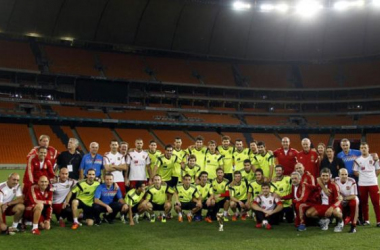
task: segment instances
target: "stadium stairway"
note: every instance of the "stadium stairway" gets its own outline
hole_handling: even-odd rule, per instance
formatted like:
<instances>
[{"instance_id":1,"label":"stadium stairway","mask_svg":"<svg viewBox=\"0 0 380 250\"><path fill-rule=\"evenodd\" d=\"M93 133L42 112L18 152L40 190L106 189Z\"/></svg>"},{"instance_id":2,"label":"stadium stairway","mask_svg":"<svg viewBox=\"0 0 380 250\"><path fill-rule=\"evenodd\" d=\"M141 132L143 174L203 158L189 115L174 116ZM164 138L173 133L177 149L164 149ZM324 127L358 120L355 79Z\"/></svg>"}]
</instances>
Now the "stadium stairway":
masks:
<instances>
[{"instance_id":1,"label":"stadium stairway","mask_svg":"<svg viewBox=\"0 0 380 250\"><path fill-rule=\"evenodd\" d=\"M187 131L183 131L188 137L189 138L193 141L195 141L195 138Z\"/></svg>"},{"instance_id":2,"label":"stadium stairway","mask_svg":"<svg viewBox=\"0 0 380 250\"><path fill-rule=\"evenodd\" d=\"M245 139L247 144L245 144L249 146L247 147L249 147L251 141L253 141L252 134L250 133L243 133Z\"/></svg>"},{"instance_id":3,"label":"stadium stairway","mask_svg":"<svg viewBox=\"0 0 380 250\"><path fill-rule=\"evenodd\" d=\"M47 73L49 72L48 61L44 55L44 54L41 48L34 39L30 39L30 43L29 41L30 48L34 56L39 69L42 73Z\"/></svg>"},{"instance_id":4,"label":"stadium stairway","mask_svg":"<svg viewBox=\"0 0 380 250\"><path fill-rule=\"evenodd\" d=\"M50 125L50 127L52 130L57 136L65 146L66 146L69 140L69 136L64 132L60 126L56 125Z\"/></svg>"},{"instance_id":5,"label":"stadium stairway","mask_svg":"<svg viewBox=\"0 0 380 250\"><path fill-rule=\"evenodd\" d=\"M28 129L33 145L36 146L38 145L38 143L34 129L32 124L31 123L28 127Z\"/></svg>"},{"instance_id":6,"label":"stadium stairway","mask_svg":"<svg viewBox=\"0 0 380 250\"><path fill-rule=\"evenodd\" d=\"M87 154L88 153L88 149L87 148L83 142L80 136L79 135L79 134L75 128L71 128L71 130L74 135L79 142L80 147L81 147L83 152L85 153L83 154Z\"/></svg>"},{"instance_id":7,"label":"stadium stairway","mask_svg":"<svg viewBox=\"0 0 380 250\"><path fill-rule=\"evenodd\" d=\"M123 141L119 134L114 130L116 129L111 129L111 131L115 138L118 138L116 139L120 142ZM109 117L109 116L107 113L106 115Z\"/></svg>"},{"instance_id":8,"label":"stadium stairway","mask_svg":"<svg viewBox=\"0 0 380 250\"><path fill-rule=\"evenodd\" d=\"M148 129L148 131L153 137L156 141L157 142L164 148L165 148L165 143L163 143L160 139L153 131L154 130Z\"/></svg>"}]
</instances>

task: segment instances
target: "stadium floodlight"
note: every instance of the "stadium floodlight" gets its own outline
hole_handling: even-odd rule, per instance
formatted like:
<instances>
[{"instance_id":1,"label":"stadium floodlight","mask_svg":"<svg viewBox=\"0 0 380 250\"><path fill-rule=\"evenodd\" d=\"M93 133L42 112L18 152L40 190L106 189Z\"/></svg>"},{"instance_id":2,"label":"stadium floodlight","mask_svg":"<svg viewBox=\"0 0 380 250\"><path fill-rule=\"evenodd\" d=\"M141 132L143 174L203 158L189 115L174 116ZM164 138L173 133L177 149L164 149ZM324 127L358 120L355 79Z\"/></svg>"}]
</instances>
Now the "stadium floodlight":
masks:
<instances>
[{"instance_id":1,"label":"stadium floodlight","mask_svg":"<svg viewBox=\"0 0 380 250\"><path fill-rule=\"evenodd\" d=\"M251 8L251 4L245 2L237 1L233 3L233 6L235 10L247 10Z\"/></svg>"},{"instance_id":2,"label":"stadium floodlight","mask_svg":"<svg viewBox=\"0 0 380 250\"><path fill-rule=\"evenodd\" d=\"M358 0L356 1L339 1L337 2L333 5L334 9L339 10L337 11L342 11L352 7L361 7L365 5L365 1L363 0Z\"/></svg>"},{"instance_id":3,"label":"stadium floodlight","mask_svg":"<svg viewBox=\"0 0 380 250\"><path fill-rule=\"evenodd\" d=\"M300 15L304 16L305 17L310 17L314 15L322 9L323 9L323 5L320 2L312 0L306 0L299 2L296 6L296 12Z\"/></svg>"},{"instance_id":4,"label":"stadium floodlight","mask_svg":"<svg viewBox=\"0 0 380 250\"><path fill-rule=\"evenodd\" d=\"M276 5L276 10L280 11L281 12L287 12L289 10L289 6L288 5L284 3L281 3Z\"/></svg>"},{"instance_id":5,"label":"stadium floodlight","mask_svg":"<svg viewBox=\"0 0 380 250\"><path fill-rule=\"evenodd\" d=\"M66 41L73 42L74 38L70 37L62 37L59 39Z\"/></svg>"},{"instance_id":6,"label":"stadium floodlight","mask_svg":"<svg viewBox=\"0 0 380 250\"><path fill-rule=\"evenodd\" d=\"M33 32L29 33L28 33L25 35L32 37L41 37L41 35Z\"/></svg>"},{"instance_id":7,"label":"stadium floodlight","mask_svg":"<svg viewBox=\"0 0 380 250\"><path fill-rule=\"evenodd\" d=\"M276 7L271 4L263 4L260 6L260 10L265 11L271 11L275 9L275 8Z\"/></svg>"},{"instance_id":8,"label":"stadium floodlight","mask_svg":"<svg viewBox=\"0 0 380 250\"><path fill-rule=\"evenodd\" d=\"M374 0L372 1L373 5L374 5L378 7L380 7L380 0Z\"/></svg>"}]
</instances>

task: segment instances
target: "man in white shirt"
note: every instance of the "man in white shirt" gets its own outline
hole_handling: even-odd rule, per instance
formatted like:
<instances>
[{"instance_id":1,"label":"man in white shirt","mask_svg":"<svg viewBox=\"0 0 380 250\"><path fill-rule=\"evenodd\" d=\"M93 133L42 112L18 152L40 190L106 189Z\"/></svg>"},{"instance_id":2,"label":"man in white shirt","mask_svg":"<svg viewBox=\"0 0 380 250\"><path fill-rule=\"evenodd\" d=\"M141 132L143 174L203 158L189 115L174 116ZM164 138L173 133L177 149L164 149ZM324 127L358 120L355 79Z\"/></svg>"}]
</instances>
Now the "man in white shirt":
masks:
<instances>
[{"instance_id":1,"label":"man in white shirt","mask_svg":"<svg viewBox=\"0 0 380 250\"><path fill-rule=\"evenodd\" d=\"M143 181L147 185L147 177L146 173L152 176L150 165L150 160L149 156L147 152L143 150L143 139L135 139L135 149L127 154L127 159L126 166L127 164L126 179L126 186L129 186L130 189L135 188L137 181Z\"/></svg>"},{"instance_id":2,"label":"man in white shirt","mask_svg":"<svg viewBox=\"0 0 380 250\"><path fill-rule=\"evenodd\" d=\"M52 184L53 188L53 212L56 216L59 223L60 227L65 227L65 219L72 217L72 211L70 207L70 201L65 201L68 194L77 182L74 180L69 178L69 169L65 167L61 167L59 174L59 178L56 183Z\"/></svg>"},{"instance_id":3,"label":"man in white shirt","mask_svg":"<svg viewBox=\"0 0 380 250\"><path fill-rule=\"evenodd\" d=\"M111 151L105 154L103 158L103 164L106 171L107 172L112 174L114 178L114 181L119 187L123 197L125 197L126 191L125 186L125 182L123 172L125 170L127 170L124 157L122 154L118 152L119 144L117 140L112 140L110 146Z\"/></svg>"},{"instance_id":4,"label":"man in white shirt","mask_svg":"<svg viewBox=\"0 0 380 250\"><path fill-rule=\"evenodd\" d=\"M24 202L24 198L19 184L20 178L19 174L13 173L9 175L7 182L0 183L0 226L1 232L14 233L17 229L18 223L24 213L25 207L23 203ZM13 215L13 223L11 228L8 228L6 224L6 216L10 216Z\"/></svg>"},{"instance_id":5,"label":"man in white shirt","mask_svg":"<svg viewBox=\"0 0 380 250\"><path fill-rule=\"evenodd\" d=\"M348 176L348 170L342 167L339 171L339 177L335 177L335 182L339 188L339 192L342 197L342 202L343 214L345 218L344 223L346 224L351 221L351 226L350 233L356 233L356 226L358 218L359 206L359 200L357 196L358 195L356 181L352 178Z\"/></svg>"},{"instance_id":6,"label":"man in white shirt","mask_svg":"<svg viewBox=\"0 0 380 250\"><path fill-rule=\"evenodd\" d=\"M368 196L370 196L376 216L377 223L377 227L380 227L380 202L378 182L377 178L380 173L380 168L378 159L375 161L372 155L369 154L369 147L367 143L363 142L360 146L360 150L362 155L355 160L353 169L355 174L359 179L358 183L359 187L359 194L364 220L365 221L363 225L369 225L369 215Z\"/></svg>"}]
</instances>

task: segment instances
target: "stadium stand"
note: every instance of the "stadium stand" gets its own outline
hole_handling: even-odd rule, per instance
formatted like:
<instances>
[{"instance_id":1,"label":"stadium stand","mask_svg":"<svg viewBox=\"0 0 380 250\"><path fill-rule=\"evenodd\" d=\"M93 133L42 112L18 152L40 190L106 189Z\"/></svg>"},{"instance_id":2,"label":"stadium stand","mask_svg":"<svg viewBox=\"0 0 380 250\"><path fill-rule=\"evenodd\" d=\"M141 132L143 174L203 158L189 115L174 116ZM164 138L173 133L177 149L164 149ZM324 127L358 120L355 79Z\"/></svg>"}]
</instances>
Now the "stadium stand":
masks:
<instances>
[{"instance_id":1,"label":"stadium stand","mask_svg":"<svg viewBox=\"0 0 380 250\"><path fill-rule=\"evenodd\" d=\"M267 116L245 116L245 121L246 119L247 124L252 125L283 125L287 123L287 119L285 117L277 116L279 117Z\"/></svg>"},{"instance_id":2,"label":"stadium stand","mask_svg":"<svg viewBox=\"0 0 380 250\"><path fill-rule=\"evenodd\" d=\"M49 125L35 125L33 126L37 139L38 139L40 135L44 134L49 136L50 138L50 145L57 149L59 153L66 150L66 147L58 136L54 133Z\"/></svg>"},{"instance_id":3,"label":"stadium stand","mask_svg":"<svg viewBox=\"0 0 380 250\"><path fill-rule=\"evenodd\" d=\"M288 88L293 86L287 80L287 78L289 67L288 65L269 65L247 64L240 64L239 66L241 73L246 79L250 87L257 88Z\"/></svg>"},{"instance_id":4,"label":"stadium stand","mask_svg":"<svg viewBox=\"0 0 380 250\"><path fill-rule=\"evenodd\" d=\"M317 147L318 143L322 142L323 143L328 146L328 143L330 138L330 134L310 134L308 135L314 147Z\"/></svg>"},{"instance_id":5,"label":"stadium stand","mask_svg":"<svg viewBox=\"0 0 380 250\"><path fill-rule=\"evenodd\" d=\"M145 80L149 80L152 78L145 71L146 67L143 60L141 56L131 55L119 53L113 53L99 52L99 59L103 66L105 74L108 78L119 78L128 79Z\"/></svg>"},{"instance_id":6,"label":"stadium stand","mask_svg":"<svg viewBox=\"0 0 380 250\"><path fill-rule=\"evenodd\" d=\"M360 117L360 119L358 121L358 125L380 125L380 115L368 115L366 116Z\"/></svg>"},{"instance_id":7,"label":"stadium stand","mask_svg":"<svg viewBox=\"0 0 380 250\"><path fill-rule=\"evenodd\" d=\"M176 137L180 137L182 141L182 146L183 148L187 148L189 145L193 145L194 143L194 141L186 134L182 131L162 130L155 130L153 131L160 140L161 141L165 144L172 144L174 147L174 142Z\"/></svg>"},{"instance_id":8,"label":"stadium stand","mask_svg":"<svg viewBox=\"0 0 380 250\"><path fill-rule=\"evenodd\" d=\"M348 133L340 134L342 133L337 133L336 135L335 133L334 139L336 140L340 140L344 138L346 138L350 140L360 140L362 139L362 135L358 133L357 134L355 133Z\"/></svg>"},{"instance_id":9,"label":"stadium stand","mask_svg":"<svg viewBox=\"0 0 380 250\"><path fill-rule=\"evenodd\" d=\"M0 149L1 153L0 164L26 164L26 157L29 152L33 147L33 144L28 131L28 127L26 125L16 124L10 124L0 123Z\"/></svg>"},{"instance_id":10,"label":"stadium stand","mask_svg":"<svg viewBox=\"0 0 380 250\"><path fill-rule=\"evenodd\" d=\"M155 73L156 79L160 81L168 82L185 83L192 83L199 84L200 82L196 77L192 75L192 69L188 61L181 59L166 58L146 57L146 62L150 69L152 69Z\"/></svg>"},{"instance_id":11,"label":"stadium stand","mask_svg":"<svg viewBox=\"0 0 380 250\"><path fill-rule=\"evenodd\" d=\"M67 74L72 75L98 76L100 76L100 72L96 70L95 65L95 55L90 51L85 50L76 48L67 48L55 46L48 46L43 46L49 62L49 69L51 73Z\"/></svg>"},{"instance_id":12,"label":"stadium stand","mask_svg":"<svg viewBox=\"0 0 380 250\"><path fill-rule=\"evenodd\" d=\"M213 85L236 86L233 75L232 69L232 65L227 63L216 62L198 61L190 61L190 64L193 69L200 75L202 80L205 84L212 85Z\"/></svg>"},{"instance_id":13,"label":"stadium stand","mask_svg":"<svg viewBox=\"0 0 380 250\"><path fill-rule=\"evenodd\" d=\"M307 120L309 125L319 126L323 126L342 125L354 125L354 121L353 121L352 117L348 116L338 116L334 117L328 116L310 116L306 117Z\"/></svg>"},{"instance_id":14,"label":"stadium stand","mask_svg":"<svg viewBox=\"0 0 380 250\"><path fill-rule=\"evenodd\" d=\"M380 73L379 71L380 67L380 61L370 61L366 62L347 63L342 65L345 76L345 87L357 87L363 86L379 85Z\"/></svg>"},{"instance_id":15,"label":"stadium stand","mask_svg":"<svg viewBox=\"0 0 380 250\"><path fill-rule=\"evenodd\" d=\"M58 115L65 117L71 117L90 118L96 118L103 119L107 118L105 114L101 111L86 110L85 108L76 107L66 106L61 106L53 105L51 106L54 111L58 113Z\"/></svg>"},{"instance_id":16,"label":"stadium stand","mask_svg":"<svg viewBox=\"0 0 380 250\"><path fill-rule=\"evenodd\" d=\"M252 133L251 136L253 140L259 141L263 141L266 145L266 149L268 150L272 150L272 151L280 147L281 147L281 142L279 138L275 135L271 133Z\"/></svg>"},{"instance_id":17,"label":"stadium stand","mask_svg":"<svg viewBox=\"0 0 380 250\"><path fill-rule=\"evenodd\" d=\"M148 130L144 129L115 129L115 132L119 135L122 140L128 142L129 146L129 148L134 148L135 146L135 140L139 138L143 140L144 145L144 149L148 149L149 141L154 140L156 139L154 137ZM159 141L157 143L158 148L162 150L162 147Z\"/></svg>"},{"instance_id":18,"label":"stadium stand","mask_svg":"<svg viewBox=\"0 0 380 250\"><path fill-rule=\"evenodd\" d=\"M125 120L136 120L151 121L155 121L160 120L159 117L167 117L166 112L156 111L136 110L126 110L123 112L111 112L109 113L110 117L114 119Z\"/></svg>"},{"instance_id":19,"label":"stadium stand","mask_svg":"<svg viewBox=\"0 0 380 250\"><path fill-rule=\"evenodd\" d=\"M88 149L91 142L98 142L99 144L99 152L97 153L104 155L104 153L109 152L110 150L110 141L116 139L109 128L103 128L81 127L76 127L76 129L85 147Z\"/></svg>"},{"instance_id":20,"label":"stadium stand","mask_svg":"<svg viewBox=\"0 0 380 250\"><path fill-rule=\"evenodd\" d=\"M238 119L233 117L231 115L227 115L207 114L189 113L185 113L185 116L190 119L201 119L202 122L207 123L211 123L230 124L239 124L241 123Z\"/></svg>"},{"instance_id":21,"label":"stadium stand","mask_svg":"<svg viewBox=\"0 0 380 250\"><path fill-rule=\"evenodd\" d=\"M189 133L194 139L198 136L202 136L204 139L204 145L207 146L207 143L211 140L215 140L217 144L217 145L221 145L221 135L216 132L208 131L189 131ZM187 146L189 146L188 144Z\"/></svg>"},{"instance_id":22,"label":"stadium stand","mask_svg":"<svg viewBox=\"0 0 380 250\"><path fill-rule=\"evenodd\" d=\"M375 153L375 152L379 154L380 152L380 134L372 133L367 133L366 136L366 141L369 145L370 149L370 153Z\"/></svg>"},{"instance_id":23,"label":"stadium stand","mask_svg":"<svg viewBox=\"0 0 380 250\"><path fill-rule=\"evenodd\" d=\"M280 138L287 137L290 139L290 147L294 148L298 150L300 150L302 149L301 142L301 138L300 134L279 134Z\"/></svg>"},{"instance_id":24,"label":"stadium stand","mask_svg":"<svg viewBox=\"0 0 380 250\"><path fill-rule=\"evenodd\" d=\"M299 66L302 76L302 82L304 88L332 88L343 87L339 84L338 79L339 65L333 64L318 64L320 65L312 64L304 64Z\"/></svg>"},{"instance_id":25,"label":"stadium stand","mask_svg":"<svg viewBox=\"0 0 380 250\"><path fill-rule=\"evenodd\" d=\"M39 71L37 64L36 64L34 56L30 48L28 43L15 41L0 40L0 68L4 68L22 70Z\"/></svg>"}]
</instances>

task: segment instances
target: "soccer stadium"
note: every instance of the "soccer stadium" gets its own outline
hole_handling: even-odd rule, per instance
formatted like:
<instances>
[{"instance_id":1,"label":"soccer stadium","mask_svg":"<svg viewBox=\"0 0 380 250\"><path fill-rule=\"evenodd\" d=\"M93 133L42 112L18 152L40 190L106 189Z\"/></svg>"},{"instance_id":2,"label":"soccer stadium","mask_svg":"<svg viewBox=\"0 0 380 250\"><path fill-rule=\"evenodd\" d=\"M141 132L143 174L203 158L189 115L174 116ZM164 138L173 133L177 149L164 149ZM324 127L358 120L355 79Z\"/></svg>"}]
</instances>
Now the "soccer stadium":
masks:
<instances>
[{"instance_id":1,"label":"soccer stadium","mask_svg":"<svg viewBox=\"0 0 380 250\"><path fill-rule=\"evenodd\" d=\"M0 8L0 249L144 249L379 249L380 216L379 165L380 143L380 0L14 0L1 0Z\"/></svg>"}]
</instances>

